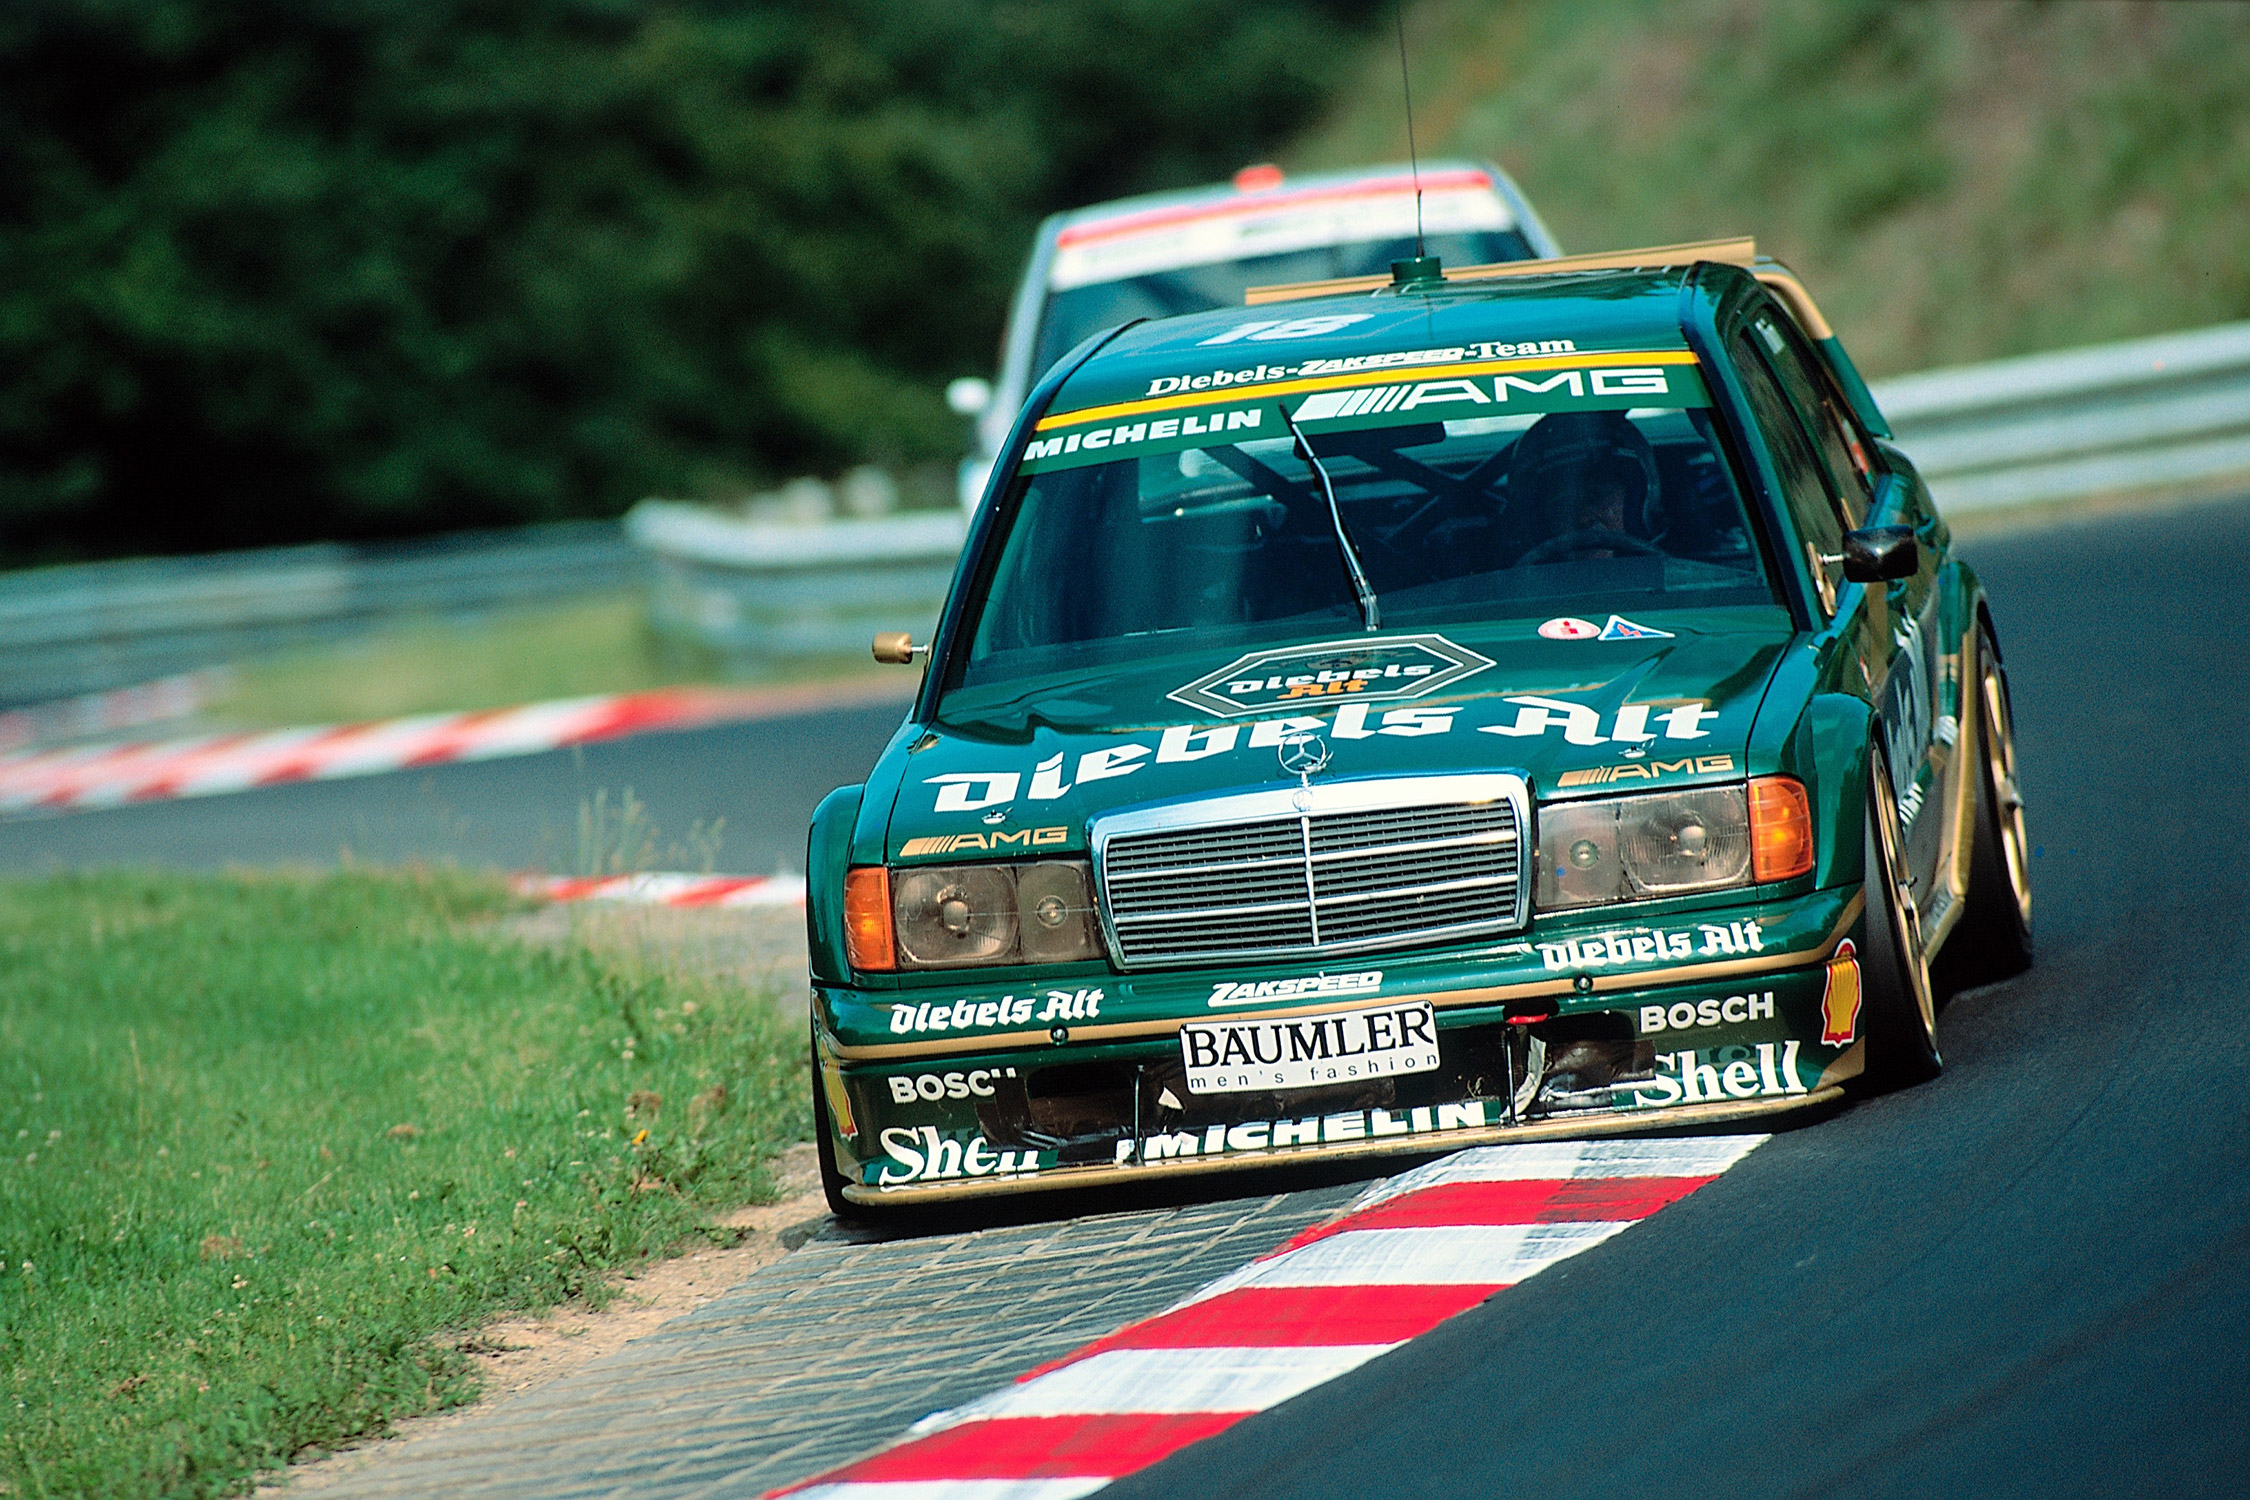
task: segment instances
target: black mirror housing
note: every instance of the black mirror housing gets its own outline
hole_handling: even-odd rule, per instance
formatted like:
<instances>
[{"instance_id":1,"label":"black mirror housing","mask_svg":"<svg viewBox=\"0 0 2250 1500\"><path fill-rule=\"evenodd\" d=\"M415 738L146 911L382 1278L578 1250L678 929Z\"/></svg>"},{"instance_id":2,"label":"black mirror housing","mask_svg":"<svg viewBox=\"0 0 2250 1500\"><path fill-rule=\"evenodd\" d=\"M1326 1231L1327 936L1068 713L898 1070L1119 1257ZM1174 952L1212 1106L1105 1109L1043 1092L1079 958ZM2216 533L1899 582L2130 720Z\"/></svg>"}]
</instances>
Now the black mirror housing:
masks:
<instances>
[{"instance_id":1,"label":"black mirror housing","mask_svg":"<svg viewBox=\"0 0 2250 1500\"><path fill-rule=\"evenodd\" d=\"M1910 577L1919 570L1919 549L1913 528L1906 526L1874 526L1847 532L1843 539L1842 566L1846 581L1865 583L1889 581Z\"/></svg>"}]
</instances>

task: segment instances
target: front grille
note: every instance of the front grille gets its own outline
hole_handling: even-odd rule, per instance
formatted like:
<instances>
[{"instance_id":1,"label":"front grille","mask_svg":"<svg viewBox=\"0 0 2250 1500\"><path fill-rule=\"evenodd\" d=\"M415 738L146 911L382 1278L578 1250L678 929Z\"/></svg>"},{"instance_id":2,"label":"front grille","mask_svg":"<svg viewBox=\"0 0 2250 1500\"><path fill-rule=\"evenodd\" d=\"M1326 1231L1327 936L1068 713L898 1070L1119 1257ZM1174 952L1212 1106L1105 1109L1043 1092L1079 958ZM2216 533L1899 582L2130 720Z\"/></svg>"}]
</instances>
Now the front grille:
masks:
<instances>
[{"instance_id":1,"label":"front grille","mask_svg":"<svg viewBox=\"0 0 2250 1500\"><path fill-rule=\"evenodd\" d=\"M1523 925L1524 797L1521 780L1512 776L1476 775L1376 780L1234 797L1116 816L1095 827L1104 908L1121 961L1130 968L1205 961L1339 954L1501 933Z\"/></svg>"}]
</instances>

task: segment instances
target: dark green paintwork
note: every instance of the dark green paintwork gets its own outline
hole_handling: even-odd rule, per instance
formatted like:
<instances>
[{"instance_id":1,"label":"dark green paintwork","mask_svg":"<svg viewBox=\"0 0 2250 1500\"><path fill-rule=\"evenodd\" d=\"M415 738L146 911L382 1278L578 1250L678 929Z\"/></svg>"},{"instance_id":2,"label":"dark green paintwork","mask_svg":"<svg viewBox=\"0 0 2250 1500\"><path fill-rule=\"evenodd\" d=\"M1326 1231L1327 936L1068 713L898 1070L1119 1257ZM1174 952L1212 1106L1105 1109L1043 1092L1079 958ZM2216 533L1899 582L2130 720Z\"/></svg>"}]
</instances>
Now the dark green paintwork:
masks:
<instances>
[{"instance_id":1,"label":"dark green paintwork","mask_svg":"<svg viewBox=\"0 0 2250 1500\"><path fill-rule=\"evenodd\" d=\"M1072 681L1029 684L1013 696L940 716L937 696L969 589L1000 540L989 512L976 525L919 705L862 788L836 793L815 816L808 867L816 1031L831 1058L841 1048L856 1132L836 1139L840 1163L876 1174L883 1128L973 1133L973 1099L893 1101L889 1078L1178 1054L1173 1033L1103 1038L1102 1029L1210 1018L1215 983L1379 969L1383 997L1440 994L1592 976L1596 989L1558 997L1564 1013L1688 1003L1771 989L1776 1018L1648 1040L1707 1049L1795 1041L1806 1081L1848 1050L1820 1044L1821 957L1859 894L1862 810L1873 734L1907 757L1905 843L1930 893L1961 711L1962 662L1984 602L1910 464L1868 422L1861 436L1882 471L1866 524L1910 524L1922 541L1922 571L1894 585L1837 584L1832 618L1764 439L1756 434L1725 340L1743 317L1779 306L1744 272L1706 265L1693 272L1597 273L1223 311L1131 327L1027 407L1003 464L1015 461L1042 415L1145 398L1155 383L1219 371L1357 358L1380 370L1385 353L1570 340L1578 351L1691 349L1740 446L1745 479L1790 604L1635 616L1673 638L1616 642L1542 640L1527 621L1445 632L1494 664L1430 697L1368 705L1361 737L1339 730L1336 700L1306 699L1336 753L1331 776L1501 769L1522 771L1539 801L1788 774L1812 791L1818 850L1814 873L1774 887L1539 916L1519 939L1313 961L1122 975L1103 962L1049 968L852 976L843 968L838 890L847 865L963 862L977 851L905 855L908 841L1052 828L1041 855L1084 851L1089 818L1117 807L1288 784L1271 749L1247 746L1257 715L1232 721L1198 715L1165 695L1228 664L1231 653L1188 653ZM1808 953L1803 966L1710 983L1675 973L1705 958L1608 966L1550 962L1539 945L1632 929L1688 929L1758 921L1763 953ZM1522 694L1585 704L1607 729L1622 704L1708 704L1697 739L1653 742L1637 760L1615 744L1572 744L1559 732L1512 738L1479 730L1518 721ZM1204 342L1251 321L1352 317L1335 332L1254 355ZM940 812L937 776L1019 776L1004 824L986 823L983 808ZM1163 732L1204 731L1229 723L1243 726L1234 749L1192 760L1159 762ZM1440 1034L1503 1019L1500 1006L1462 1003L1440 1009ZM1447 721L1443 732L1381 735L1383 713L1404 707ZM1873 409L1841 349L1825 351L1845 408ZM1049 992L1099 993L1098 1014L1047 1020ZM1662 777L1563 787L1574 773L1663 765ZM1032 997L1029 1020L975 1022L976 1004ZM1028 795L1035 766L1060 755L1062 791L1042 801ZM926 1019L935 1008L972 1019L960 1028L900 1031L893 1015ZM872 1056L904 1043L941 1044L912 1059ZM1084 1035L1058 1046L1037 1035L1056 1023ZM1124 772L1090 780L1075 771L1105 763ZM1617 976L1643 973L1646 988L1610 988ZM1863 918L1845 929L1864 946Z\"/></svg>"}]
</instances>

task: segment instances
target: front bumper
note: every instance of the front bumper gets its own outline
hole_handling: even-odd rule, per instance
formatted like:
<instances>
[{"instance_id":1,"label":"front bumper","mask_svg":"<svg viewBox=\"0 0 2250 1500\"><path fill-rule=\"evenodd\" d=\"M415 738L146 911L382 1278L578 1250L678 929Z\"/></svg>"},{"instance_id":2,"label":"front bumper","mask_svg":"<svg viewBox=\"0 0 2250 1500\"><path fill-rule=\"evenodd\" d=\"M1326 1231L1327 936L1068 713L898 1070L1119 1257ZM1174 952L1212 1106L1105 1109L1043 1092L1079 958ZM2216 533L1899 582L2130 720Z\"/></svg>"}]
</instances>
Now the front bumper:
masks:
<instances>
[{"instance_id":1,"label":"front bumper","mask_svg":"<svg viewBox=\"0 0 2250 1500\"><path fill-rule=\"evenodd\" d=\"M1856 887L1789 900L1617 922L1542 923L1527 939L1440 954L1394 955L1317 972L1304 965L1124 976L1104 971L1044 976L1037 986L914 985L893 991L815 990L817 1061L848 1199L862 1203L930 1201L1267 1165L1308 1156L1336 1159L1429 1152L1476 1144L1624 1134L1741 1121L1832 1100L1862 1066L1855 966L1842 942L1859 937L1863 905ZM1337 1015L1422 1001L1434 1008L1439 1055L1437 1068L1280 1091L1192 1093L1180 1038L1183 1023Z\"/></svg>"}]
</instances>

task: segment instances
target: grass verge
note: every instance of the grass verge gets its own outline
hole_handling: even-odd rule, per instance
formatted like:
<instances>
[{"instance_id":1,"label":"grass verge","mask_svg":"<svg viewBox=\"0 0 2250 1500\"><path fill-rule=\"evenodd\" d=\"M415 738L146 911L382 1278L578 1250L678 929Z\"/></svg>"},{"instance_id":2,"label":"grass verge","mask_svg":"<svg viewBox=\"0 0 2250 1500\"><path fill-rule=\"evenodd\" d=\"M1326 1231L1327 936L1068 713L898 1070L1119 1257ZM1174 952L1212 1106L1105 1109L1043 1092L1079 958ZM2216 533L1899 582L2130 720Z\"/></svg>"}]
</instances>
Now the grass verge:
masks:
<instances>
[{"instance_id":1,"label":"grass verge","mask_svg":"<svg viewBox=\"0 0 2250 1500\"><path fill-rule=\"evenodd\" d=\"M1981 0L1900 6L1885 0L1415 0L1405 15L1420 150L1492 157L1514 175L1568 250L1590 251L1748 232L1799 269L1864 372L1874 376L2250 318L2250 6ZM1405 157L1398 43L1387 35L1368 41L1360 75L1289 159L1304 168Z\"/></svg>"},{"instance_id":2,"label":"grass verge","mask_svg":"<svg viewBox=\"0 0 2250 1500\"><path fill-rule=\"evenodd\" d=\"M660 646L646 631L646 598L638 591L619 592L462 620L431 618L402 622L339 641L305 646L238 664L206 711L214 724L243 729L357 722L421 713L493 708L558 698L718 681L790 684L898 676L864 654L791 663L754 678L728 671L722 661Z\"/></svg>"},{"instance_id":3,"label":"grass verge","mask_svg":"<svg viewBox=\"0 0 2250 1500\"><path fill-rule=\"evenodd\" d=\"M349 872L318 877L105 875L0 883L0 1398L0 1471L14 1495L176 1496L239 1493L255 1472L474 1396L465 1339L489 1315L608 1295L603 1273L705 1232L711 1212L764 1194L766 1157L808 1133L797 1081L801 1038L768 997L490 935L510 901L495 884L452 875Z\"/></svg>"}]
</instances>

